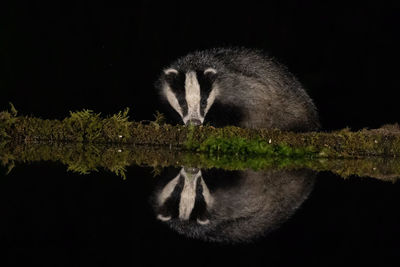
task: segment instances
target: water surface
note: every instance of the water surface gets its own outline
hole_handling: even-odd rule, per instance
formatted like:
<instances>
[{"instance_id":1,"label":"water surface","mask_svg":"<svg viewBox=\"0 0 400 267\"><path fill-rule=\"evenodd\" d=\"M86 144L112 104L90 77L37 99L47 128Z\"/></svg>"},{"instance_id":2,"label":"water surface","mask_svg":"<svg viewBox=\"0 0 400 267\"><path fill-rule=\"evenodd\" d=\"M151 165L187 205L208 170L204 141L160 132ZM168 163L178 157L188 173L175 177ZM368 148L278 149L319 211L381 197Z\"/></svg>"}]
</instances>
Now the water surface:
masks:
<instances>
[{"instance_id":1,"label":"water surface","mask_svg":"<svg viewBox=\"0 0 400 267\"><path fill-rule=\"evenodd\" d=\"M196 266L257 265L284 266L305 264L331 266L341 264L388 266L390 262L398 262L396 255L400 246L398 241L400 236L398 206L400 202L400 187L396 180L397 174L389 173L382 179L350 175L345 179L334 173L327 171L318 172L303 167L293 168L270 166L259 170L240 168L229 170L182 165L162 166L158 159L151 167L142 160L140 166L125 161L116 165L97 166L98 159L88 158L85 147L77 155L70 151L69 161L54 158L54 148L50 158L35 158L31 155L41 149L28 150L32 158L17 158L23 148L15 147L1 157L3 164L0 177L0 241L3 248L2 266L15 265L20 262L61 266L81 266L88 264L102 266L157 266L166 264ZM111 148L118 155L127 151L123 148Z\"/></svg>"}]
</instances>

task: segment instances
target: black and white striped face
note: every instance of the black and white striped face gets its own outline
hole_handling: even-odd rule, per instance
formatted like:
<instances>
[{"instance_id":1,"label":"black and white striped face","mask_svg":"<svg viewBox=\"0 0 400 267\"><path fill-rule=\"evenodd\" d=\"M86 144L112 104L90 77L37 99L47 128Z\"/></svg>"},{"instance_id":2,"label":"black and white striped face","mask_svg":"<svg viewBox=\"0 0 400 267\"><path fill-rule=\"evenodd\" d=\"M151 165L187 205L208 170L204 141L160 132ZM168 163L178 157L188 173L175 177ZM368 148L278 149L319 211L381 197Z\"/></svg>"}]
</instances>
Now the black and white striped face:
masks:
<instances>
[{"instance_id":1,"label":"black and white striped face","mask_svg":"<svg viewBox=\"0 0 400 267\"><path fill-rule=\"evenodd\" d=\"M209 210L212 206L214 201L207 186L203 180L201 170L196 168L188 168L184 167L177 176L168 183L163 188L159 193L157 198L158 212L157 218L162 221L169 221L172 219L177 219L181 221L187 221L195 219L199 225L204 225L210 222L207 215Z\"/></svg>"},{"instance_id":2,"label":"black and white striped face","mask_svg":"<svg viewBox=\"0 0 400 267\"><path fill-rule=\"evenodd\" d=\"M164 70L165 82L163 85L163 92L169 103L179 114L185 124L189 124L198 125L202 124L207 113L214 102L218 93L217 88L214 84L216 78L217 72L214 68L208 68L204 70L189 71L185 73L180 72L177 70L172 68Z\"/></svg>"}]
</instances>

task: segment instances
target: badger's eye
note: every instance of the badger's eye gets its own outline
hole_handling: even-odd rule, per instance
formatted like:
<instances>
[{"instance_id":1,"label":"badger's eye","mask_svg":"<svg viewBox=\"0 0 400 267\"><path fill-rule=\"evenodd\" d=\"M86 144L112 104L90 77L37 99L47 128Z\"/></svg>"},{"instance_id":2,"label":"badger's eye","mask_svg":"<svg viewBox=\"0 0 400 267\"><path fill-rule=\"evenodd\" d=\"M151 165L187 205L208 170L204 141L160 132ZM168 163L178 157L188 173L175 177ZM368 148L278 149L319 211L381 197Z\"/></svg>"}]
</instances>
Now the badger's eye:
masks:
<instances>
[{"instance_id":1,"label":"badger's eye","mask_svg":"<svg viewBox=\"0 0 400 267\"><path fill-rule=\"evenodd\" d=\"M205 108L207 105L207 100L204 99L200 101L202 102L200 103L202 108Z\"/></svg>"},{"instance_id":2,"label":"badger's eye","mask_svg":"<svg viewBox=\"0 0 400 267\"><path fill-rule=\"evenodd\" d=\"M170 84L172 84L177 80L178 76L178 74L174 73L169 73L171 74L166 74L165 76L165 80Z\"/></svg>"}]
</instances>

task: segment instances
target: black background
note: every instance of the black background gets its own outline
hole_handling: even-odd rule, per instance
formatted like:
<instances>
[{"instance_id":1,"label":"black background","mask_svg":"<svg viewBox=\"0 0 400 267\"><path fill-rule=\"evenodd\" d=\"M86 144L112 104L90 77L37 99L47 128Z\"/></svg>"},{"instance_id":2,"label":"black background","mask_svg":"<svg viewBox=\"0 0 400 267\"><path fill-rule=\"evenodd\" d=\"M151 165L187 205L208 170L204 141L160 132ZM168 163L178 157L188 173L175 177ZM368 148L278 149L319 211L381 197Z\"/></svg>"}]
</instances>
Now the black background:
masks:
<instances>
[{"instance_id":1,"label":"black background","mask_svg":"<svg viewBox=\"0 0 400 267\"><path fill-rule=\"evenodd\" d=\"M83 2L63 4L55 1L51 3L33 4L17 4L3 9L0 49L0 109L6 109L10 100L23 114L51 118L64 118L70 110L91 109L108 115L127 107L131 107L131 118L136 120L151 119L156 110L164 111L153 85L162 68L176 58L194 50L222 46L242 46L262 49L286 65L304 85L319 109L322 123L325 129L334 129L348 126L354 129L366 127L378 127L386 123L399 122L397 106L400 37L399 30L399 4L383 1L346 2L342 4L336 1L294 1L254 2L248 1L232 2L206 1L131 1L130 6Z\"/></svg>"}]
</instances>

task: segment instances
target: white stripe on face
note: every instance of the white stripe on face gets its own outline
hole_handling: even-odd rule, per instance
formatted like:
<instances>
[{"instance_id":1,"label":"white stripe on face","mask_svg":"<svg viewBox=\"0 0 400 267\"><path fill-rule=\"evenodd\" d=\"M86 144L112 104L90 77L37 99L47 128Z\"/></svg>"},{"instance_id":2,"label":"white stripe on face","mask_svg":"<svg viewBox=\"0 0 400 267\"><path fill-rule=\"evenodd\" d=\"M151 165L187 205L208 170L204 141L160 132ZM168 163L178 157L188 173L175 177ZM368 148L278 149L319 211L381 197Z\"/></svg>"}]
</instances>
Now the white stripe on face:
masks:
<instances>
[{"instance_id":1,"label":"white stripe on face","mask_svg":"<svg viewBox=\"0 0 400 267\"><path fill-rule=\"evenodd\" d=\"M186 125L188 121L192 119L200 120L202 124L205 118L200 115L200 103L201 99L200 90L200 86L195 72L191 71L186 73L185 86L186 100L188 107L188 114L183 119L183 120Z\"/></svg>"},{"instance_id":2,"label":"white stripe on face","mask_svg":"<svg viewBox=\"0 0 400 267\"><path fill-rule=\"evenodd\" d=\"M166 82L164 85L164 93L168 101L173 108L178 112L181 117L183 117L182 112L182 110L179 104L178 100L175 95L172 91L170 87Z\"/></svg>"},{"instance_id":3,"label":"white stripe on face","mask_svg":"<svg viewBox=\"0 0 400 267\"><path fill-rule=\"evenodd\" d=\"M171 88L169 84L165 82L163 86L164 94L170 104L180 115L182 118L182 109L179 104L178 99L177 99L175 94L173 93ZM164 70L165 75L177 75L178 73L177 69L169 68Z\"/></svg>"},{"instance_id":4,"label":"white stripe on face","mask_svg":"<svg viewBox=\"0 0 400 267\"><path fill-rule=\"evenodd\" d=\"M214 199L210 193L210 192L207 186L202 178L201 178L202 192L204 199L207 205L207 209L208 209L213 206L214 202Z\"/></svg>"},{"instance_id":5,"label":"white stripe on face","mask_svg":"<svg viewBox=\"0 0 400 267\"><path fill-rule=\"evenodd\" d=\"M181 193L181 197L179 205L179 218L182 220L188 220L193 209L195 204L196 194L196 187L198 178L202 179L201 177L201 173L200 169L196 174L186 173L185 169L181 169L181 174L184 178L184 185L183 189Z\"/></svg>"},{"instance_id":6,"label":"white stripe on face","mask_svg":"<svg viewBox=\"0 0 400 267\"><path fill-rule=\"evenodd\" d=\"M208 97L207 101L207 105L204 111L204 115L206 115L209 110L214 102L216 97L218 94L218 88L215 86L214 85Z\"/></svg>"},{"instance_id":7,"label":"white stripe on face","mask_svg":"<svg viewBox=\"0 0 400 267\"><path fill-rule=\"evenodd\" d=\"M179 181L180 175L179 173L175 178L168 183L162 190L158 197L158 203L161 207L169 196L170 197L174 189L177 185Z\"/></svg>"}]
</instances>

